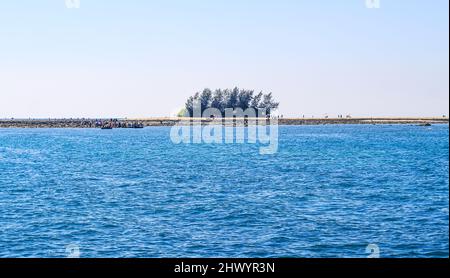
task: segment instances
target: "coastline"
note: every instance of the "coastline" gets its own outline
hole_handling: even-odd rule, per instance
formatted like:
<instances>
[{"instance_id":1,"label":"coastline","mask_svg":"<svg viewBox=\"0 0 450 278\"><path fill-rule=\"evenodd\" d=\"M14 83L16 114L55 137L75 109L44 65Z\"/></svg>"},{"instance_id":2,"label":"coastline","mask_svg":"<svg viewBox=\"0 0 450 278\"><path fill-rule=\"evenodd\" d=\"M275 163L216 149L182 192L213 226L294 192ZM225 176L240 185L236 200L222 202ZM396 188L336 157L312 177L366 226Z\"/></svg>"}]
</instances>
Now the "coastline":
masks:
<instances>
[{"instance_id":1,"label":"coastline","mask_svg":"<svg viewBox=\"0 0 450 278\"><path fill-rule=\"evenodd\" d=\"M290 126L315 125L346 125L350 124L357 125L386 125L401 124L416 125L449 124L449 117L440 117L378 117L376 118L282 118L278 119L278 124ZM98 119L0 119L0 128L100 128L94 124ZM146 127L152 127L173 126L177 124L184 124L189 125L193 123L211 124L226 125L225 119L201 119L179 118L144 118L140 119L121 119L115 120L123 124L130 125L138 123ZM235 125L245 125L246 120L242 118L235 118ZM108 119L101 119L105 122L111 121ZM270 123L263 120L262 122Z\"/></svg>"}]
</instances>

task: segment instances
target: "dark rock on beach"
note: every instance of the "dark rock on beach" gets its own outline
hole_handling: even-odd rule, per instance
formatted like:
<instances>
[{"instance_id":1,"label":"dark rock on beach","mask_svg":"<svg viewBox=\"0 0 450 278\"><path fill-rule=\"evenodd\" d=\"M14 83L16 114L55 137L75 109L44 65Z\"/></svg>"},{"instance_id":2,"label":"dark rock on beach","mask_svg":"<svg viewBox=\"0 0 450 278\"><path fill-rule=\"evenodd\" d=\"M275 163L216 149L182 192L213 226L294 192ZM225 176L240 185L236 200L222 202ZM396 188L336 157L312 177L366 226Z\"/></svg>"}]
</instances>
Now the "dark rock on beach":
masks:
<instances>
[{"instance_id":1,"label":"dark rock on beach","mask_svg":"<svg viewBox=\"0 0 450 278\"><path fill-rule=\"evenodd\" d=\"M239 118L234 120L228 119L212 119L206 118L202 119L180 118L151 118L147 119L0 119L0 128L102 128L106 129L115 128L140 128L152 126L172 126L178 124L184 124L188 125L197 124L211 124L245 126L254 124L256 119ZM281 118L277 120L279 125L324 125L355 124L368 124L372 125L385 124L410 124L422 126L430 126L433 124L449 124L449 118L334 118L312 118L308 119L304 118ZM259 124L270 124L270 121L266 119L259 119Z\"/></svg>"}]
</instances>

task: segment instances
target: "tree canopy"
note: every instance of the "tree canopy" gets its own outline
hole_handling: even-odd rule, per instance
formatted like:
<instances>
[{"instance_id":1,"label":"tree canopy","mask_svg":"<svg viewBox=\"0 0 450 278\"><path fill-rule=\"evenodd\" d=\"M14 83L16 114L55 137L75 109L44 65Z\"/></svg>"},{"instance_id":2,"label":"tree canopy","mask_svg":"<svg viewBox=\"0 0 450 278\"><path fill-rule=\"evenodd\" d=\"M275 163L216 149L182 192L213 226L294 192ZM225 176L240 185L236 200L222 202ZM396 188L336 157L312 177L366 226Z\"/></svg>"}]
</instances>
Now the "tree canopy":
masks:
<instances>
[{"instance_id":1,"label":"tree canopy","mask_svg":"<svg viewBox=\"0 0 450 278\"><path fill-rule=\"evenodd\" d=\"M246 90L235 87L234 89L216 89L214 92L210 89L206 88L202 92L198 92L187 99L185 106L187 114L191 117L193 116L194 107L198 102L201 106L202 115L206 109L215 108L219 110L224 117L225 115L225 109L234 109L239 108L245 111L249 108L252 108L256 110L262 110L268 116L270 116L271 111L278 109L279 103L274 100L272 93L265 94L261 91L256 95L254 90Z\"/></svg>"}]
</instances>

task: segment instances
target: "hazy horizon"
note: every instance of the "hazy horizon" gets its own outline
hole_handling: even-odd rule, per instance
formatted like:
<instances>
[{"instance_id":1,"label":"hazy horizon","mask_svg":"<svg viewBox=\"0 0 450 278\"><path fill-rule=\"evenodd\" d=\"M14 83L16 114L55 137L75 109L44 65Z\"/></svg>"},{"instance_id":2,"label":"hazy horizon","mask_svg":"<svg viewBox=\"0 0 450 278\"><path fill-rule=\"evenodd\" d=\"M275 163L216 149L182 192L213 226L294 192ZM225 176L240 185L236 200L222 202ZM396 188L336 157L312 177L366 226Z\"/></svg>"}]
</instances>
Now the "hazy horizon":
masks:
<instances>
[{"instance_id":1,"label":"hazy horizon","mask_svg":"<svg viewBox=\"0 0 450 278\"><path fill-rule=\"evenodd\" d=\"M278 1L260 0L194 0L148 1L80 0L81 8L67 8L64 0L19 1L3 1L0 5L0 118L134 118L171 116L181 109L189 96L206 88L229 88L236 87L272 93L280 105L280 113L286 117L318 117L350 114L354 117L441 117L449 114L449 39L448 14L449 2L445 0L380 0L381 7L368 9L365 0L317 1L282 0Z\"/></svg>"}]
</instances>

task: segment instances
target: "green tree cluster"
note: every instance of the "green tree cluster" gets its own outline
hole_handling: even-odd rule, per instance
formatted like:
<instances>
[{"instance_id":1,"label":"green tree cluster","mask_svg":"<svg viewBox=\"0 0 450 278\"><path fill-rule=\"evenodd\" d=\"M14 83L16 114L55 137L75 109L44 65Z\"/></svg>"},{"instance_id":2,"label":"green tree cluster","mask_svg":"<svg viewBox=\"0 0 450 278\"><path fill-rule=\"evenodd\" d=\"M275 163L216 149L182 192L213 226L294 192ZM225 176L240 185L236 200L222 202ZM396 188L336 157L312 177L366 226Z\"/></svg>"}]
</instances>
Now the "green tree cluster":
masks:
<instances>
[{"instance_id":1,"label":"green tree cluster","mask_svg":"<svg viewBox=\"0 0 450 278\"><path fill-rule=\"evenodd\" d=\"M264 94L260 92L256 94L254 90L249 90L236 88L232 89L217 89L213 91L210 89L205 89L201 92L197 92L194 96L189 97L185 105L186 112L189 116L193 117L194 106L200 103L202 115L207 108L215 108L219 110L224 117L225 115L225 109L233 109L240 108L245 111L246 109L251 108L264 111L265 115L270 116L271 111L278 109L279 103L274 100L272 93Z\"/></svg>"}]
</instances>

